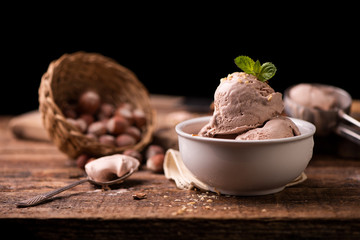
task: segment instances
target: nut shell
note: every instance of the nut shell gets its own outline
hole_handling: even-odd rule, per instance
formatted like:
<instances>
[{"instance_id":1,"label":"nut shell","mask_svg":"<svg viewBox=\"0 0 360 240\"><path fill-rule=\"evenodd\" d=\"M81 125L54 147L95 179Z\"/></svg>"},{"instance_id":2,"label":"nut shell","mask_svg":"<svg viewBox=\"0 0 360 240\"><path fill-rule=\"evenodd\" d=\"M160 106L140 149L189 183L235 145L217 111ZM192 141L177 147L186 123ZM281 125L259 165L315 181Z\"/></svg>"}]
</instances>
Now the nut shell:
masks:
<instances>
[{"instance_id":1,"label":"nut shell","mask_svg":"<svg viewBox=\"0 0 360 240\"><path fill-rule=\"evenodd\" d=\"M121 134L116 137L116 145L120 147L128 146L132 146L135 145L136 141L133 137L127 134Z\"/></svg>"},{"instance_id":2,"label":"nut shell","mask_svg":"<svg viewBox=\"0 0 360 240\"><path fill-rule=\"evenodd\" d=\"M98 136L106 134L107 130L106 127L104 123L100 121L96 121L98 122L93 122L93 123L89 125L88 129L88 133L90 133L94 134Z\"/></svg>"},{"instance_id":3,"label":"nut shell","mask_svg":"<svg viewBox=\"0 0 360 240\"><path fill-rule=\"evenodd\" d=\"M100 97L98 93L94 91L90 90L85 92L80 96L80 97L78 101L78 105L80 112L85 113L91 114L95 114L99 108L100 106Z\"/></svg>"},{"instance_id":4,"label":"nut shell","mask_svg":"<svg viewBox=\"0 0 360 240\"><path fill-rule=\"evenodd\" d=\"M165 152L163 148L159 145L153 145L155 144L151 145L147 148L145 155L146 158L148 159L155 155L160 154L164 154Z\"/></svg>"},{"instance_id":5,"label":"nut shell","mask_svg":"<svg viewBox=\"0 0 360 240\"><path fill-rule=\"evenodd\" d=\"M159 173L163 172L164 154L157 154L151 157L152 158L147 159L146 165L148 169L154 172Z\"/></svg>"},{"instance_id":6,"label":"nut shell","mask_svg":"<svg viewBox=\"0 0 360 240\"><path fill-rule=\"evenodd\" d=\"M104 145L87 137L86 133L74 132L74 126L67 122L63 111L67 107L78 103L79 96L84 93L84 89L95 90L101 98L101 102L113 104L115 106L119 106L124 103L128 104L134 109L139 109L143 110L146 116L146 124L141 128L142 136L140 140L134 145L131 148L141 151L152 141L152 135L154 131L154 113L150 104L149 94L147 90L132 71L121 65L112 59L96 53L77 52L70 54L65 54L59 58L50 63L48 69L42 76L39 91L39 111L41 114L44 127L53 143L63 152L73 159L85 152L90 156L99 157L111 154L120 153L131 147L121 147ZM75 114L71 115L75 118Z\"/></svg>"},{"instance_id":7,"label":"nut shell","mask_svg":"<svg viewBox=\"0 0 360 240\"><path fill-rule=\"evenodd\" d=\"M129 125L128 121L124 118L120 116L114 116L107 121L106 126L108 132L112 134L117 135L123 133L125 130Z\"/></svg>"}]
</instances>

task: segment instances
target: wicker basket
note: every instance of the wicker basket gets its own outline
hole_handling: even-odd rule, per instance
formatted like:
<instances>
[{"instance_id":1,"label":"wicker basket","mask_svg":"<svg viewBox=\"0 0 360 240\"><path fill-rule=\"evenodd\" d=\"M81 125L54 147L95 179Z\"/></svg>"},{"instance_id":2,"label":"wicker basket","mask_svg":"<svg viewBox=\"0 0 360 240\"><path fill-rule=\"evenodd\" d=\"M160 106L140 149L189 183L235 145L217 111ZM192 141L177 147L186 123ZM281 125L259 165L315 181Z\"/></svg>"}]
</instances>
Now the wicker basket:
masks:
<instances>
[{"instance_id":1,"label":"wicker basket","mask_svg":"<svg viewBox=\"0 0 360 240\"><path fill-rule=\"evenodd\" d=\"M117 63L113 60L96 53L77 52L72 54L65 54L58 59L50 63L47 71L42 77L39 89L39 109L42 115L43 123L50 137L59 149L70 157L75 158L81 154L85 153L91 156L98 157L115 153L120 153L129 148L141 151L144 147L150 143L154 129L154 112L150 105L149 95L146 89L139 81L133 72ZM97 91L104 102L110 102L116 105L126 102L131 104L135 108L141 108L145 113L147 121L143 131L141 140L133 146L123 147L115 147L102 144L87 137L71 124L67 122L62 110L67 105L72 102L76 101L84 89L93 89Z\"/></svg>"}]
</instances>

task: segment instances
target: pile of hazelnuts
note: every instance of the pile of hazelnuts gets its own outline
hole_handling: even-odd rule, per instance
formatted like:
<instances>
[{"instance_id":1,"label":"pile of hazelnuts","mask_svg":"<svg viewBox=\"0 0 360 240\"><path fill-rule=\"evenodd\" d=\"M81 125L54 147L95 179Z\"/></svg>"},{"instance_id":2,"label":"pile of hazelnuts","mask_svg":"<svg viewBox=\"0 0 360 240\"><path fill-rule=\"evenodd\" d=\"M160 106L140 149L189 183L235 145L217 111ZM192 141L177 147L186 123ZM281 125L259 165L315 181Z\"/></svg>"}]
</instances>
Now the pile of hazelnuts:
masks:
<instances>
[{"instance_id":1,"label":"pile of hazelnuts","mask_svg":"<svg viewBox=\"0 0 360 240\"><path fill-rule=\"evenodd\" d=\"M123 103L117 106L111 103L102 102L100 95L95 90L85 90L80 96L75 104L66 106L63 110L67 122L71 124L88 137L102 144L114 147L130 147L122 153L136 158L142 163L143 157L141 153L130 148L141 140L143 130L147 121L145 113L142 109L134 108L130 103ZM145 152L145 156L147 160L147 167L151 170L158 172L162 172L162 163L164 156L164 150L161 146L155 145L150 145ZM80 168L84 168L85 164L93 158L85 154L81 154L77 159L77 164ZM161 163L155 164L153 162L159 162L159 158Z\"/></svg>"}]
</instances>

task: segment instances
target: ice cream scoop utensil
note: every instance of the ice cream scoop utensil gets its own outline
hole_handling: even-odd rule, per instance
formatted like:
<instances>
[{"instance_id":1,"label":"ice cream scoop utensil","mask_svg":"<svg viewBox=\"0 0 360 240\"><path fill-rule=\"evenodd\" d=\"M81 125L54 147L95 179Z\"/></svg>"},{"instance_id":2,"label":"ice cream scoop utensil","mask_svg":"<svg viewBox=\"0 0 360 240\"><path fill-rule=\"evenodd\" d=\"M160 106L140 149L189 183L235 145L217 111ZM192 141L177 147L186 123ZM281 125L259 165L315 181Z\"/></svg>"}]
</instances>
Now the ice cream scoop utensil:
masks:
<instances>
[{"instance_id":1,"label":"ice cream scoop utensil","mask_svg":"<svg viewBox=\"0 0 360 240\"><path fill-rule=\"evenodd\" d=\"M349 115L344 112L344 111L340 109L338 112L339 117L344 120L356 126L360 129L360 122L353 118Z\"/></svg>"},{"instance_id":2,"label":"ice cream scoop utensil","mask_svg":"<svg viewBox=\"0 0 360 240\"><path fill-rule=\"evenodd\" d=\"M338 115L340 119L347 121L347 122L352 124L358 128L358 131L356 131L345 124L342 123L338 124L336 128L335 129L335 133L351 141L360 145L360 122L350 116L340 109L338 112Z\"/></svg>"},{"instance_id":3,"label":"ice cream scoop utensil","mask_svg":"<svg viewBox=\"0 0 360 240\"><path fill-rule=\"evenodd\" d=\"M318 108L313 108L301 105L293 100L290 96L290 90L294 87L296 87L296 85L289 88L285 90L284 97L285 111L289 116L302 119L313 123L316 127L316 135L327 135L332 131L360 145L360 135L356 132L348 127L344 124L340 124L341 120L345 121L352 124L360 129L360 122L348 115L352 101L350 94L343 89L328 85L318 84L313 84L311 85L325 88L330 89L332 93L336 100L336 107L329 110L325 110Z\"/></svg>"},{"instance_id":4,"label":"ice cream scoop utensil","mask_svg":"<svg viewBox=\"0 0 360 240\"><path fill-rule=\"evenodd\" d=\"M100 186L105 189L106 189L111 185L118 184L122 182L134 173L136 169L131 169L129 172L122 176L114 180L108 181L103 182L95 181L89 178L83 179L73 183L61 188L45 193L36 196L27 200L17 203L16 204L17 207L29 207L37 205L60 193L83 183L88 182L92 184Z\"/></svg>"},{"instance_id":5,"label":"ice cream scoop utensil","mask_svg":"<svg viewBox=\"0 0 360 240\"><path fill-rule=\"evenodd\" d=\"M360 134L357 133L353 130L348 127L347 125L343 124L339 124L335 130L335 132L339 135L344 137L351 141L360 145ZM360 131L358 132L360 133Z\"/></svg>"}]
</instances>

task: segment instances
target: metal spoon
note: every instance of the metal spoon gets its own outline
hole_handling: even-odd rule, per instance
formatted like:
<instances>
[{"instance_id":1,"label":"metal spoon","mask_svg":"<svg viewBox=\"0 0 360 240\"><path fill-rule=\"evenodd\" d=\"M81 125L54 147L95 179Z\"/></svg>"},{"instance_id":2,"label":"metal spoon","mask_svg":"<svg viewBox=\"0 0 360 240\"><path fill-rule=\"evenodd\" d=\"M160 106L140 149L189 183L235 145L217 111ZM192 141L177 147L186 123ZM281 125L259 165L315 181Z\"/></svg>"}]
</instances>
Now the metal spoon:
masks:
<instances>
[{"instance_id":1,"label":"metal spoon","mask_svg":"<svg viewBox=\"0 0 360 240\"><path fill-rule=\"evenodd\" d=\"M313 123L316 127L316 135L322 136L326 136L332 131L339 135L348 139L360 145L360 135L356 129L356 128L360 129L360 122L348 115L352 101L350 94L343 89L328 85L320 84L312 84L312 85L321 87L326 88L332 92L336 98L336 108L326 111L321 109L315 108L310 108L299 104L295 102L289 97L289 93L291 89L296 86L296 85L286 89L284 95L284 99L285 111L289 116L306 120ZM345 124L341 123L341 120L349 123L355 127L351 127Z\"/></svg>"},{"instance_id":2,"label":"metal spoon","mask_svg":"<svg viewBox=\"0 0 360 240\"><path fill-rule=\"evenodd\" d=\"M37 205L60 193L83 183L88 182L92 184L100 186L104 189L109 189L110 184L111 185L118 184L122 182L136 171L136 169L131 169L130 171L114 180L110 181L102 182L95 181L89 178L83 179L73 183L61 188L45 193L36 196L27 200L17 203L16 204L17 207L29 207Z\"/></svg>"}]
</instances>

